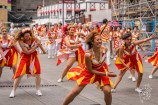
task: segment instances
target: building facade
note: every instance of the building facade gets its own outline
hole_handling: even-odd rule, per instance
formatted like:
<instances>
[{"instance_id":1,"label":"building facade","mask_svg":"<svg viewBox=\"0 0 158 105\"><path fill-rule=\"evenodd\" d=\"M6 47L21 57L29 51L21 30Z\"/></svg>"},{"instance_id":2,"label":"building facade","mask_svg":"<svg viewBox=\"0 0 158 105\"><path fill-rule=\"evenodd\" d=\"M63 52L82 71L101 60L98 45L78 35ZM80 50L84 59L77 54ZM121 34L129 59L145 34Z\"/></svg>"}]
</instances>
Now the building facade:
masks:
<instances>
[{"instance_id":1,"label":"building facade","mask_svg":"<svg viewBox=\"0 0 158 105\"><path fill-rule=\"evenodd\" d=\"M13 0L11 1L12 5L12 10L8 13L9 15L9 21L17 23L26 22L32 22L32 18L36 15L37 9L37 8L39 5L43 6L55 3L57 0Z\"/></svg>"},{"instance_id":2,"label":"building facade","mask_svg":"<svg viewBox=\"0 0 158 105\"><path fill-rule=\"evenodd\" d=\"M100 22L103 20L101 19L108 18L106 19L111 20L111 10L109 8L109 3L108 1L98 0L89 0L77 2L76 0L74 3L74 0L65 0L65 2L63 3L61 2L47 6L43 7L39 9L38 8L37 16L34 20L35 22L39 24L52 23L52 24L60 22L64 23L71 22L79 22L83 23L92 21L96 21Z\"/></svg>"},{"instance_id":3,"label":"building facade","mask_svg":"<svg viewBox=\"0 0 158 105\"><path fill-rule=\"evenodd\" d=\"M109 2L107 1L97 0L91 0L79 2L74 2L74 0L65 0L65 2L63 3L61 2L47 6L43 7L38 9L37 13L37 17L34 20L35 22L39 24L52 23L52 24L60 22L64 23L71 22L81 22L83 23L92 21L96 21L100 22L103 20L101 19L108 18L106 19L111 20L111 10L109 8Z\"/></svg>"},{"instance_id":4,"label":"building facade","mask_svg":"<svg viewBox=\"0 0 158 105\"><path fill-rule=\"evenodd\" d=\"M8 7L7 9L8 5L8 0L0 0L0 23L8 22Z\"/></svg>"}]
</instances>

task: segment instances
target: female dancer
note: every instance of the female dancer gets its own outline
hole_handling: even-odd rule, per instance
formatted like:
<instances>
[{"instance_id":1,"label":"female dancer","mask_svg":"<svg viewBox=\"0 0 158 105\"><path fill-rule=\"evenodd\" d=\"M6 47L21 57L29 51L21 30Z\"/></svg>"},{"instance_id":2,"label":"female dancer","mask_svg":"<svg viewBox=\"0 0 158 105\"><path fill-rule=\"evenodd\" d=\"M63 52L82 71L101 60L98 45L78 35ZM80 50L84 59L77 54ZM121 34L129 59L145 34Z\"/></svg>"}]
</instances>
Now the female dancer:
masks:
<instances>
[{"instance_id":1,"label":"female dancer","mask_svg":"<svg viewBox=\"0 0 158 105\"><path fill-rule=\"evenodd\" d=\"M118 74L117 78L114 85L114 89L111 91L115 92L115 90L114 90L117 86L126 72L128 70L132 69L136 69L138 73L138 78L136 87L135 91L138 92L142 92L140 88L138 87L140 86L143 74L143 69L142 60L140 56L140 55L136 49L136 45L138 45L144 42L151 40L153 38L155 38L155 36L152 36L148 38L141 40L139 40L132 42L132 37L131 33L127 33L123 35L122 38L124 40L124 44L122 44L122 45L119 49L119 53L117 58L116 59L115 63L116 67L120 70L120 74Z\"/></svg>"},{"instance_id":2,"label":"female dancer","mask_svg":"<svg viewBox=\"0 0 158 105\"><path fill-rule=\"evenodd\" d=\"M105 62L106 55L107 49L103 47L101 47L102 43L102 40L100 34L93 32L87 38L86 42L89 44L90 48L85 54L85 64L83 63L74 68L70 69L67 75L68 79L72 80L76 80L77 81L77 85L74 88L66 97L64 101L63 105L67 105L74 100L74 99L84 88L87 84L94 83L98 81L102 90L104 94L104 98L106 105L111 105L112 101L111 89L112 83L109 77L114 77L117 75L113 73L108 71L108 68Z\"/></svg>"},{"instance_id":3,"label":"female dancer","mask_svg":"<svg viewBox=\"0 0 158 105\"><path fill-rule=\"evenodd\" d=\"M114 57L115 55L114 60L115 60L117 56L119 46L120 47L122 43L122 42L121 38L122 34L120 30L120 27L117 27L116 33L115 31L112 37L113 37L113 43L115 51L115 54Z\"/></svg>"},{"instance_id":4,"label":"female dancer","mask_svg":"<svg viewBox=\"0 0 158 105\"><path fill-rule=\"evenodd\" d=\"M157 71L158 67L158 48L156 48L156 50L154 54L153 55L153 56L147 58L147 62L151 63L154 67L153 68L149 76L150 79L152 79L155 72ZM155 43L158 44L158 42Z\"/></svg>"},{"instance_id":5,"label":"female dancer","mask_svg":"<svg viewBox=\"0 0 158 105\"><path fill-rule=\"evenodd\" d=\"M134 27L134 30L132 34L132 40L133 42L137 40L138 40L139 36L139 32L137 31L137 27ZM130 76L127 78L132 79L133 82L137 81L136 80L135 75L135 71L136 70L132 69L130 71ZM140 45L136 46L136 49L138 49L138 46L139 46L142 51L145 51L145 49L143 49L143 47L139 44ZM131 29L127 29L129 30ZM132 31L128 31L130 32Z\"/></svg>"},{"instance_id":6,"label":"female dancer","mask_svg":"<svg viewBox=\"0 0 158 105\"><path fill-rule=\"evenodd\" d=\"M108 49L107 54L106 61L108 66L109 64L110 66L111 62L110 55L111 57L110 52L110 38L111 40L110 36L111 38L110 33L110 26L108 24L108 20L107 19L103 19L103 24L100 28L101 31L100 31L102 39L102 42L103 46L107 48Z\"/></svg>"},{"instance_id":7,"label":"female dancer","mask_svg":"<svg viewBox=\"0 0 158 105\"><path fill-rule=\"evenodd\" d=\"M65 67L61 77L58 81L58 82L62 82L63 80L63 79L67 73L68 71L72 66L76 60L76 56L75 53L81 45L81 44L77 42L79 41L77 41L75 36L74 35L74 28L73 26L69 26L68 29L68 35L64 38L64 42L63 43L62 48L59 52L57 56L58 56L59 59L60 55L62 57L64 55L66 57L67 61L66 67Z\"/></svg>"},{"instance_id":8,"label":"female dancer","mask_svg":"<svg viewBox=\"0 0 158 105\"><path fill-rule=\"evenodd\" d=\"M81 34L79 39L82 45L83 50L86 51L88 48L88 46L85 41L86 38L89 33L88 29L87 28L86 24L85 23L82 27L82 31L80 32L83 34Z\"/></svg>"},{"instance_id":9,"label":"female dancer","mask_svg":"<svg viewBox=\"0 0 158 105\"><path fill-rule=\"evenodd\" d=\"M41 71L40 69L40 65L36 49L37 49L37 47L41 46L41 44L40 42L37 38L33 37L33 36L32 32L30 28L26 28L19 30L19 31L16 36L15 39L15 40L19 42L20 48L21 46L22 51L20 55L20 62L15 73L14 78L13 88L9 97L11 98L15 97L15 93L17 86L18 86L23 75L27 74L33 76L37 77L36 78L36 91L37 89L36 94L40 96L42 95L42 94L39 88L40 88L40 84L41 80L40 75Z\"/></svg>"},{"instance_id":10,"label":"female dancer","mask_svg":"<svg viewBox=\"0 0 158 105\"><path fill-rule=\"evenodd\" d=\"M0 55L1 53L0 60L0 78L1 76L3 67L11 67L13 69L13 73L15 73L17 61L18 59L18 52L20 52L17 47L15 43L14 44L14 40L15 39L11 38L12 37L8 35L7 31L8 30L4 27L3 26L1 30L2 34L0 37Z\"/></svg>"},{"instance_id":11,"label":"female dancer","mask_svg":"<svg viewBox=\"0 0 158 105\"><path fill-rule=\"evenodd\" d=\"M48 36L47 46L49 47L47 47L48 51L48 59L53 58L55 58L55 38L52 36Z\"/></svg>"}]
</instances>

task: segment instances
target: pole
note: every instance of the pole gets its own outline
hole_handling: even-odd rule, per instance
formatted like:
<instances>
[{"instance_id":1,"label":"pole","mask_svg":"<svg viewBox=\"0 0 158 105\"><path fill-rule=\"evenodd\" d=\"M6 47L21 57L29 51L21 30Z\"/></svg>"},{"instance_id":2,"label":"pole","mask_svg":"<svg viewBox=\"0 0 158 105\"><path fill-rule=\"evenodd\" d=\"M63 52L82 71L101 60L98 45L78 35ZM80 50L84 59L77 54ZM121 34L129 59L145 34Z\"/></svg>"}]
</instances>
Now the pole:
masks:
<instances>
[{"instance_id":1,"label":"pole","mask_svg":"<svg viewBox=\"0 0 158 105\"><path fill-rule=\"evenodd\" d=\"M62 0L62 24L64 27L64 0Z\"/></svg>"},{"instance_id":2,"label":"pole","mask_svg":"<svg viewBox=\"0 0 158 105\"><path fill-rule=\"evenodd\" d=\"M43 8L45 5L45 0L43 0Z\"/></svg>"},{"instance_id":3,"label":"pole","mask_svg":"<svg viewBox=\"0 0 158 105\"><path fill-rule=\"evenodd\" d=\"M74 0L74 24L76 21L76 16L75 12L76 6L76 0Z\"/></svg>"}]
</instances>

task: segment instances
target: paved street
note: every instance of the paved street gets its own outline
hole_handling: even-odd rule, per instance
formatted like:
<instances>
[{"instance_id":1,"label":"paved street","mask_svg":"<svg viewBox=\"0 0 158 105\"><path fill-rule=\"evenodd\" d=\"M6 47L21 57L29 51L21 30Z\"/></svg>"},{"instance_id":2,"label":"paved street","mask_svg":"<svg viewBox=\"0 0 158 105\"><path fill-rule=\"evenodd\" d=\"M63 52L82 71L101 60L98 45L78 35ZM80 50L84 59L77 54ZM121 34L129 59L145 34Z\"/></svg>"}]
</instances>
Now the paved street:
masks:
<instances>
[{"instance_id":1,"label":"paved street","mask_svg":"<svg viewBox=\"0 0 158 105\"><path fill-rule=\"evenodd\" d=\"M62 64L57 67L56 64L56 59L47 59L47 55L39 55L40 60L41 64L42 72L41 78L42 76L42 85L41 89L43 94L43 96L39 97L35 95L35 91L34 82L35 82L34 78L28 78L24 76L18 89L17 88L16 97L14 98L9 98L9 95L11 91L12 87L9 86L12 86L12 79L11 81L12 76L12 72L10 68L6 68L3 70L3 74L1 79L0 80L0 105L62 105L65 95L74 87L75 83L75 82L65 80L61 83L57 83L57 81L60 76L62 71L65 64L65 63ZM140 97L138 93L137 94L134 90L136 84L137 83L127 79L128 75L129 77L129 72L126 73L123 79L117 88L117 92L113 94L113 101L112 105L158 105L158 101L157 100L158 94L157 89L158 91L158 86L157 81L158 83L158 77L157 72L153 79L148 79L149 72L151 71L152 67L150 64L143 62L144 64L145 74L144 72L143 80L141 86L144 89L145 85L149 85L151 89L152 87L151 94L151 96L148 100L144 100L142 104L140 98L142 99L144 97ZM95 84L91 85L89 85L83 90L79 96L75 98L75 100L70 104L73 105L104 105L103 94L99 89L97 89ZM112 62L112 65L109 67L110 71L114 71L114 72L118 73L118 71ZM150 95L150 94L144 94L144 96L146 96ZM116 78L111 79L114 81L115 79Z\"/></svg>"}]
</instances>

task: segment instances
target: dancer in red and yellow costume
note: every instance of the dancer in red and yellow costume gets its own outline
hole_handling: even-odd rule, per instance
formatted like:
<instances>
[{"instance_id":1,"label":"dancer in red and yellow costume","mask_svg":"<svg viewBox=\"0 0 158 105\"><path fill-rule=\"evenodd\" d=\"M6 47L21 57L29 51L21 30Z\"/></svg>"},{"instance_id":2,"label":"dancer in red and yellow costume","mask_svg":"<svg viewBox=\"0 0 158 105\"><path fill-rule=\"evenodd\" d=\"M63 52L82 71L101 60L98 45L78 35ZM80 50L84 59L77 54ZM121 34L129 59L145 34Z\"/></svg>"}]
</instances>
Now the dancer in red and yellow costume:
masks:
<instances>
[{"instance_id":1,"label":"dancer in red and yellow costume","mask_svg":"<svg viewBox=\"0 0 158 105\"><path fill-rule=\"evenodd\" d=\"M154 66L149 76L150 79L152 79L154 74L158 69L158 48L157 46L155 53L151 56L147 58L147 62L151 63L152 65L153 66ZM156 44L158 47L158 42L156 40Z\"/></svg>"},{"instance_id":2,"label":"dancer in red and yellow costume","mask_svg":"<svg viewBox=\"0 0 158 105\"><path fill-rule=\"evenodd\" d=\"M143 69L142 60L140 56L140 55L136 49L136 45L138 45L144 42L151 40L153 38L155 38L155 36L152 36L148 38L141 40L139 40L132 42L132 37L131 33L127 33L123 35L122 38L124 40L124 44L122 44L122 45L119 49L119 53L117 58L116 59L115 63L116 67L120 70L120 73L118 75L114 85L114 89L111 91L115 92L115 89L119 83L126 72L128 70L132 69L136 69L137 73L138 73L138 77L137 84L135 90L137 92L142 92L142 91L139 87L141 83L143 74Z\"/></svg>"},{"instance_id":3,"label":"dancer in red and yellow costume","mask_svg":"<svg viewBox=\"0 0 158 105\"><path fill-rule=\"evenodd\" d=\"M36 38L33 35L33 33L30 28L26 28L19 30L19 31L16 36L15 39L15 40L19 42L20 48L21 46L22 51L20 55L20 61L15 73L14 78L13 88L11 93L9 97L11 98L15 97L15 93L17 86L18 86L23 75L27 74L29 76L35 76L36 78L36 91L37 89L36 94L40 96L42 95L42 94L40 90L40 84L41 80L40 75L41 71L40 64L38 57L38 55L36 49L41 46L41 42Z\"/></svg>"},{"instance_id":4,"label":"dancer in red and yellow costume","mask_svg":"<svg viewBox=\"0 0 158 105\"><path fill-rule=\"evenodd\" d=\"M95 32L93 33L91 33L87 38L86 42L89 44L90 48L90 49L85 52L85 63L83 62L76 67L69 70L67 77L71 80L75 80L77 83L77 84L73 89L66 97L64 101L63 105L67 105L74 100L74 99L84 88L87 84L96 83L94 82L99 82L101 88L104 94L104 98L106 105L111 105L112 101L111 89L112 83L110 79L110 77L114 77L117 75L113 73L108 71L108 68L105 62L106 55L107 49L103 47L101 47L102 43L101 35Z\"/></svg>"},{"instance_id":5,"label":"dancer in red and yellow costume","mask_svg":"<svg viewBox=\"0 0 158 105\"><path fill-rule=\"evenodd\" d=\"M79 47L81 47L81 45L78 41L75 35L74 34L74 27L70 25L68 28L68 33L66 37L64 38L62 46L62 49L59 50L57 55L58 57L58 61L57 65L58 65L62 62L66 60L67 60L67 62L66 67L65 67L60 79L59 78L58 82L62 82L64 77L65 77L68 71L72 66L76 60L76 52L77 52Z\"/></svg>"},{"instance_id":6,"label":"dancer in red and yellow costume","mask_svg":"<svg viewBox=\"0 0 158 105\"><path fill-rule=\"evenodd\" d=\"M102 42L103 46L107 48L108 49L107 54L106 61L107 65L110 65L111 64L110 55L111 57L110 52L110 43L112 35L111 37L110 32L110 25L108 25L108 20L107 19L103 19L103 24L100 28L101 31L100 32L102 38Z\"/></svg>"},{"instance_id":7,"label":"dancer in red and yellow costume","mask_svg":"<svg viewBox=\"0 0 158 105\"><path fill-rule=\"evenodd\" d=\"M15 73L17 63L18 57L18 51L19 51L15 43L14 42L14 38L8 35L7 31L8 30L4 27L1 28L2 35L0 37L0 78L1 76L3 67L11 67L13 69L13 73Z\"/></svg>"},{"instance_id":8,"label":"dancer in red and yellow costume","mask_svg":"<svg viewBox=\"0 0 158 105\"><path fill-rule=\"evenodd\" d=\"M51 58L55 58L55 40L54 36L48 36L47 46L48 54L48 55L49 60Z\"/></svg>"},{"instance_id":9,"label":"dancer in red and yellow costume","mask_svg":"<svg viewBox=\"0 0 158 105\"><path fill-rule=\"evenodd\" d=\"M137 31L137 27L134 27L134 30L132 34L132 40L133 42L138 40L139 36L139 32ZM136 81L135 74L135 70L133 69L130 70L130 74L128 78L129 79L131 79L134 83ZM138 46L140 47L142 51L145 51L141 45L139 44L137 47L136 45L136 49L138 49ZM129 27L128 32L131 32L131 29Z\"/></svg>"},{"instance_id":10,"label":"dancer in red and yellow costume","mask_svg":"<svg viewBox=\"0 0 158 105\"><path fill-rule=\"evenodd\" d=\"M122 42L120 38L121 38L122 35L120 31L120 27L117 27L117 31L116 31L113 36L114 46L114 50L115 48L116 52L121 45L121 41Z\"/></svg>"}]
</instances>

